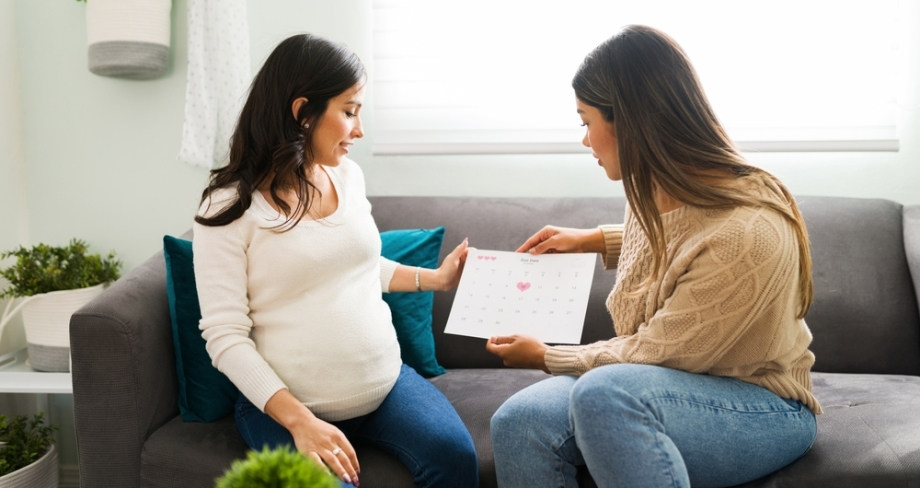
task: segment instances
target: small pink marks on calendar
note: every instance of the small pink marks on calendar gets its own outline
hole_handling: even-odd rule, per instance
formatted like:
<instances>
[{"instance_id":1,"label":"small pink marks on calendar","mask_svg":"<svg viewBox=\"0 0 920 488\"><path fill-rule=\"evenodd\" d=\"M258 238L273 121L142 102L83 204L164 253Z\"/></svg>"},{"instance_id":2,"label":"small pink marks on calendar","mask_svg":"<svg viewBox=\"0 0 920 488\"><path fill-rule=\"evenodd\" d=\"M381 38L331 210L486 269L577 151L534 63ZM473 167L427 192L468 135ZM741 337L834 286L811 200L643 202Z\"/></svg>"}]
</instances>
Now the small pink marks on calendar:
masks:
<instances>
[{"instance_id":1,"label":"small pink marks on calendar","mask_svg":"<svg viewBox=\"0 0 920 488\"><path fill-rule=\"evenodd\" d=\"M535 256L526 253L481 249L471 249L455 295L445 333L481 338L488 338L498 335L526 334L548 343L576 344L580 342L597 254L555 253Z\"/></svg>"}]
</instances>

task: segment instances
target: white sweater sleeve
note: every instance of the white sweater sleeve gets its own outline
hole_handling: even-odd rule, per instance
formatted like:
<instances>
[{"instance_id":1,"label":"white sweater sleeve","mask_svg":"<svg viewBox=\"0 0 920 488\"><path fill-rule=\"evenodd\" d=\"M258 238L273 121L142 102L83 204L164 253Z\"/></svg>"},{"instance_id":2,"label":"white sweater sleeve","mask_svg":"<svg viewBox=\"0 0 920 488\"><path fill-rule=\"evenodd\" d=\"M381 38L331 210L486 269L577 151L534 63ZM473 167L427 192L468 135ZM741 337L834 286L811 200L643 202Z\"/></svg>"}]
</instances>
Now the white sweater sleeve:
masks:
<instances>
[{"instance_id":1,"label":"white sweater sleeve","mask_svg":"<svg viewBox=\"0 0 920 488\"><path fill-rule=\"evenodd\" d=\"M227 226L213 227L194 224L193 256L196 281L202 316L199 326L213 365L227 376L250 401L264 412L264 405L274 393L286 386L258 351L249 336L252 325L249 315L247 284L247 239L243 237L245 223L243 219L238 219Z\"/></svg>"},{"instance_id":2,"label":"white sweater sleeve","mask_svg":"<svg viewBox=\"0 0 920 488\"><path fill-rule=\"evenodd\" d=\"M380 279L382 292L387 293L389 292L389 286L396 269L399 263L380 256Z\"/></svg>"}]
</instances>

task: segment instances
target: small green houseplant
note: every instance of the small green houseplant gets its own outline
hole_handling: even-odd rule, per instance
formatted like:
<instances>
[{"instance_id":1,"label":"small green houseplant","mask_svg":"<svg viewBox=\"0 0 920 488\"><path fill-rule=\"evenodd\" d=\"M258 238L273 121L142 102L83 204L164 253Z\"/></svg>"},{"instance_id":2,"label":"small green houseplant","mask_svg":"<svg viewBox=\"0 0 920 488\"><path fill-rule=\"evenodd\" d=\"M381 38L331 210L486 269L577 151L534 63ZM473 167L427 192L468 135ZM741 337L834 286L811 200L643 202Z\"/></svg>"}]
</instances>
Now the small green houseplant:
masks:
<instances>
[{"instance_id":1,"label":"small green houseplant","mask_svg":"<svg viewBox=\"0 0 920 488\"><path fill-rule=\"evenodd\" d=\"M57 459L53 449L55 426L44 426L44 413L37 413L30 421L27 417L18 415L10 419L0 413L0 485L7 486L29 486L31 480L47 479L44 474L24 472L19 470L53 470L53 475L57 474Z\"/></svg>"},{"instance_id":2,"label":"small green houseplant","mask_svg":"<svg viewBox=\"0 0 920 488\"><path fill-rule=\"evenodd\" d=\"M216 480L216 488L338 488L340 485L337 478L331 473L305 457L299 452L287 446L271 449L266 447L261 451L250 451L245 460L237 460L232 465L221 477Z\"/></svg>"},{"instance_id":3,"label":"small green houseplant","mask_svg":"<svg viewBox=\"0 0 920 488\"><path fill-rule=\"evenodd\" d=\"M107 284L119 278L121 263L112 251L106 257L89 253L87 244L83 240L74 239L66 246L57 247L41 244L28 248L21 246L17 249L0 253L0 259L15 258L15 262L0 272L0 276L9 281L9 287L0 291L0 298L13 298L7 303L0 321L0 333L13 316L21 309L23 326L28 347L28 361L33 370L54 372L69 371L69 323L72 314L101 293ZM0 360L8 361L15 352L4 355ZM11 308L16 298L22 298L16 308Z\"/></svg>"},{"instance_id":4,"label":"small green houseplant","mask_svg":"<svg viewBox=\"0 0 920 488\"><path fill-rule=\"evenodd\" d=\"M44 244L39 244L30 248L23 247L0 254L0 260L15 256L16 262L0 272L10 283L9 287L0 292L0 298L11 297L25 297L54 291L84 288L116 280L120 277L121 261L116 259L114 252L110 252L105 259L98 254L89 254L86 242L74 238L67 246L55 247Z\"/></svg>"}]
</instances>

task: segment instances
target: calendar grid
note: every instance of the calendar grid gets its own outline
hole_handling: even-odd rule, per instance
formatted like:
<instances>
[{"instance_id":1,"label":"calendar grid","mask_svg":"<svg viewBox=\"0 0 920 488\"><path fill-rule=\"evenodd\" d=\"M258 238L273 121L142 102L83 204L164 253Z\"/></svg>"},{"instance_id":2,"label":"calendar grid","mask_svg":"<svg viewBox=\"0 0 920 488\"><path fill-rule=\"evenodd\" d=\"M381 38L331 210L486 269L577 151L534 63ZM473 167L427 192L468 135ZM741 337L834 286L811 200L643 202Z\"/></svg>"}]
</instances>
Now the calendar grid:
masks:
<instances>
[{"instance_id":1,"label":"calendar grid","mask_svg":"<svg viewBox=\"0 0 920 488\"><path fill-rule=\"evenodd\" d=\"M576 344L580 341L597 254L545 254L536 256L524 253L475 249L469 252L444 333L486 338L496 335L524 334L533 336L545 342Z\"/></svg>"}]
</instances>

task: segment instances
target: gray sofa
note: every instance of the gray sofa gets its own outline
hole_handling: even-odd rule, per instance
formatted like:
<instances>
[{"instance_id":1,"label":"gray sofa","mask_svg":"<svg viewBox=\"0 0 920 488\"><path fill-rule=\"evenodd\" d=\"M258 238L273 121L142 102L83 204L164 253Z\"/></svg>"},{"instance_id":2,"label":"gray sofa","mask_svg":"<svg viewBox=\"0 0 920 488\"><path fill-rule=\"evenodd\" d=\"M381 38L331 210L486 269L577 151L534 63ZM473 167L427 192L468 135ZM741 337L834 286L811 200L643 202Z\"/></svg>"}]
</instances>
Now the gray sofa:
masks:
<instances>
[{"instance_id":1,"label":"gray sofa","mask_svg":"<svg viewBox=\"0 0 920 488\"><path fill-rule=\"evenodd\" d=\"M806 319L814 335L812 350L817 355L813 387L826 412L818 418L818 437L812 449L800 460L746 487L920 487L920 315L916 290L920 289L920 209L882 200L817 197L799 197L813 245L816 300ZM161 252L127 274L91 303L73 315L71 322L75 424L82 487L206 487L247 450L234 426L232 416L213 423L184 423L177 414L177 386L165 283L164 259ZM442 256L465 237L479 249L512 250L544 224L583 227L623 221L623 198L536 198L532 199L372 197L373 210L379 229L447 227ZM433 315L438 360L449 371L431 381L449 397L473 436L480 459L481 487L496 486L488 420L497 407L514 392L546 377L542 372L503 368L499 360L485 351L484 340L443 334L454 294L437 293ZM412 486L407 470L389 456L373 448L359 447L363 488ZM611 337L614 331L603 303L615 280L615 271L604 271L598 259L582 342L587 343ZM595 486L588 473L582 470L583 486Z\"/></svg>"}]
</instances>

